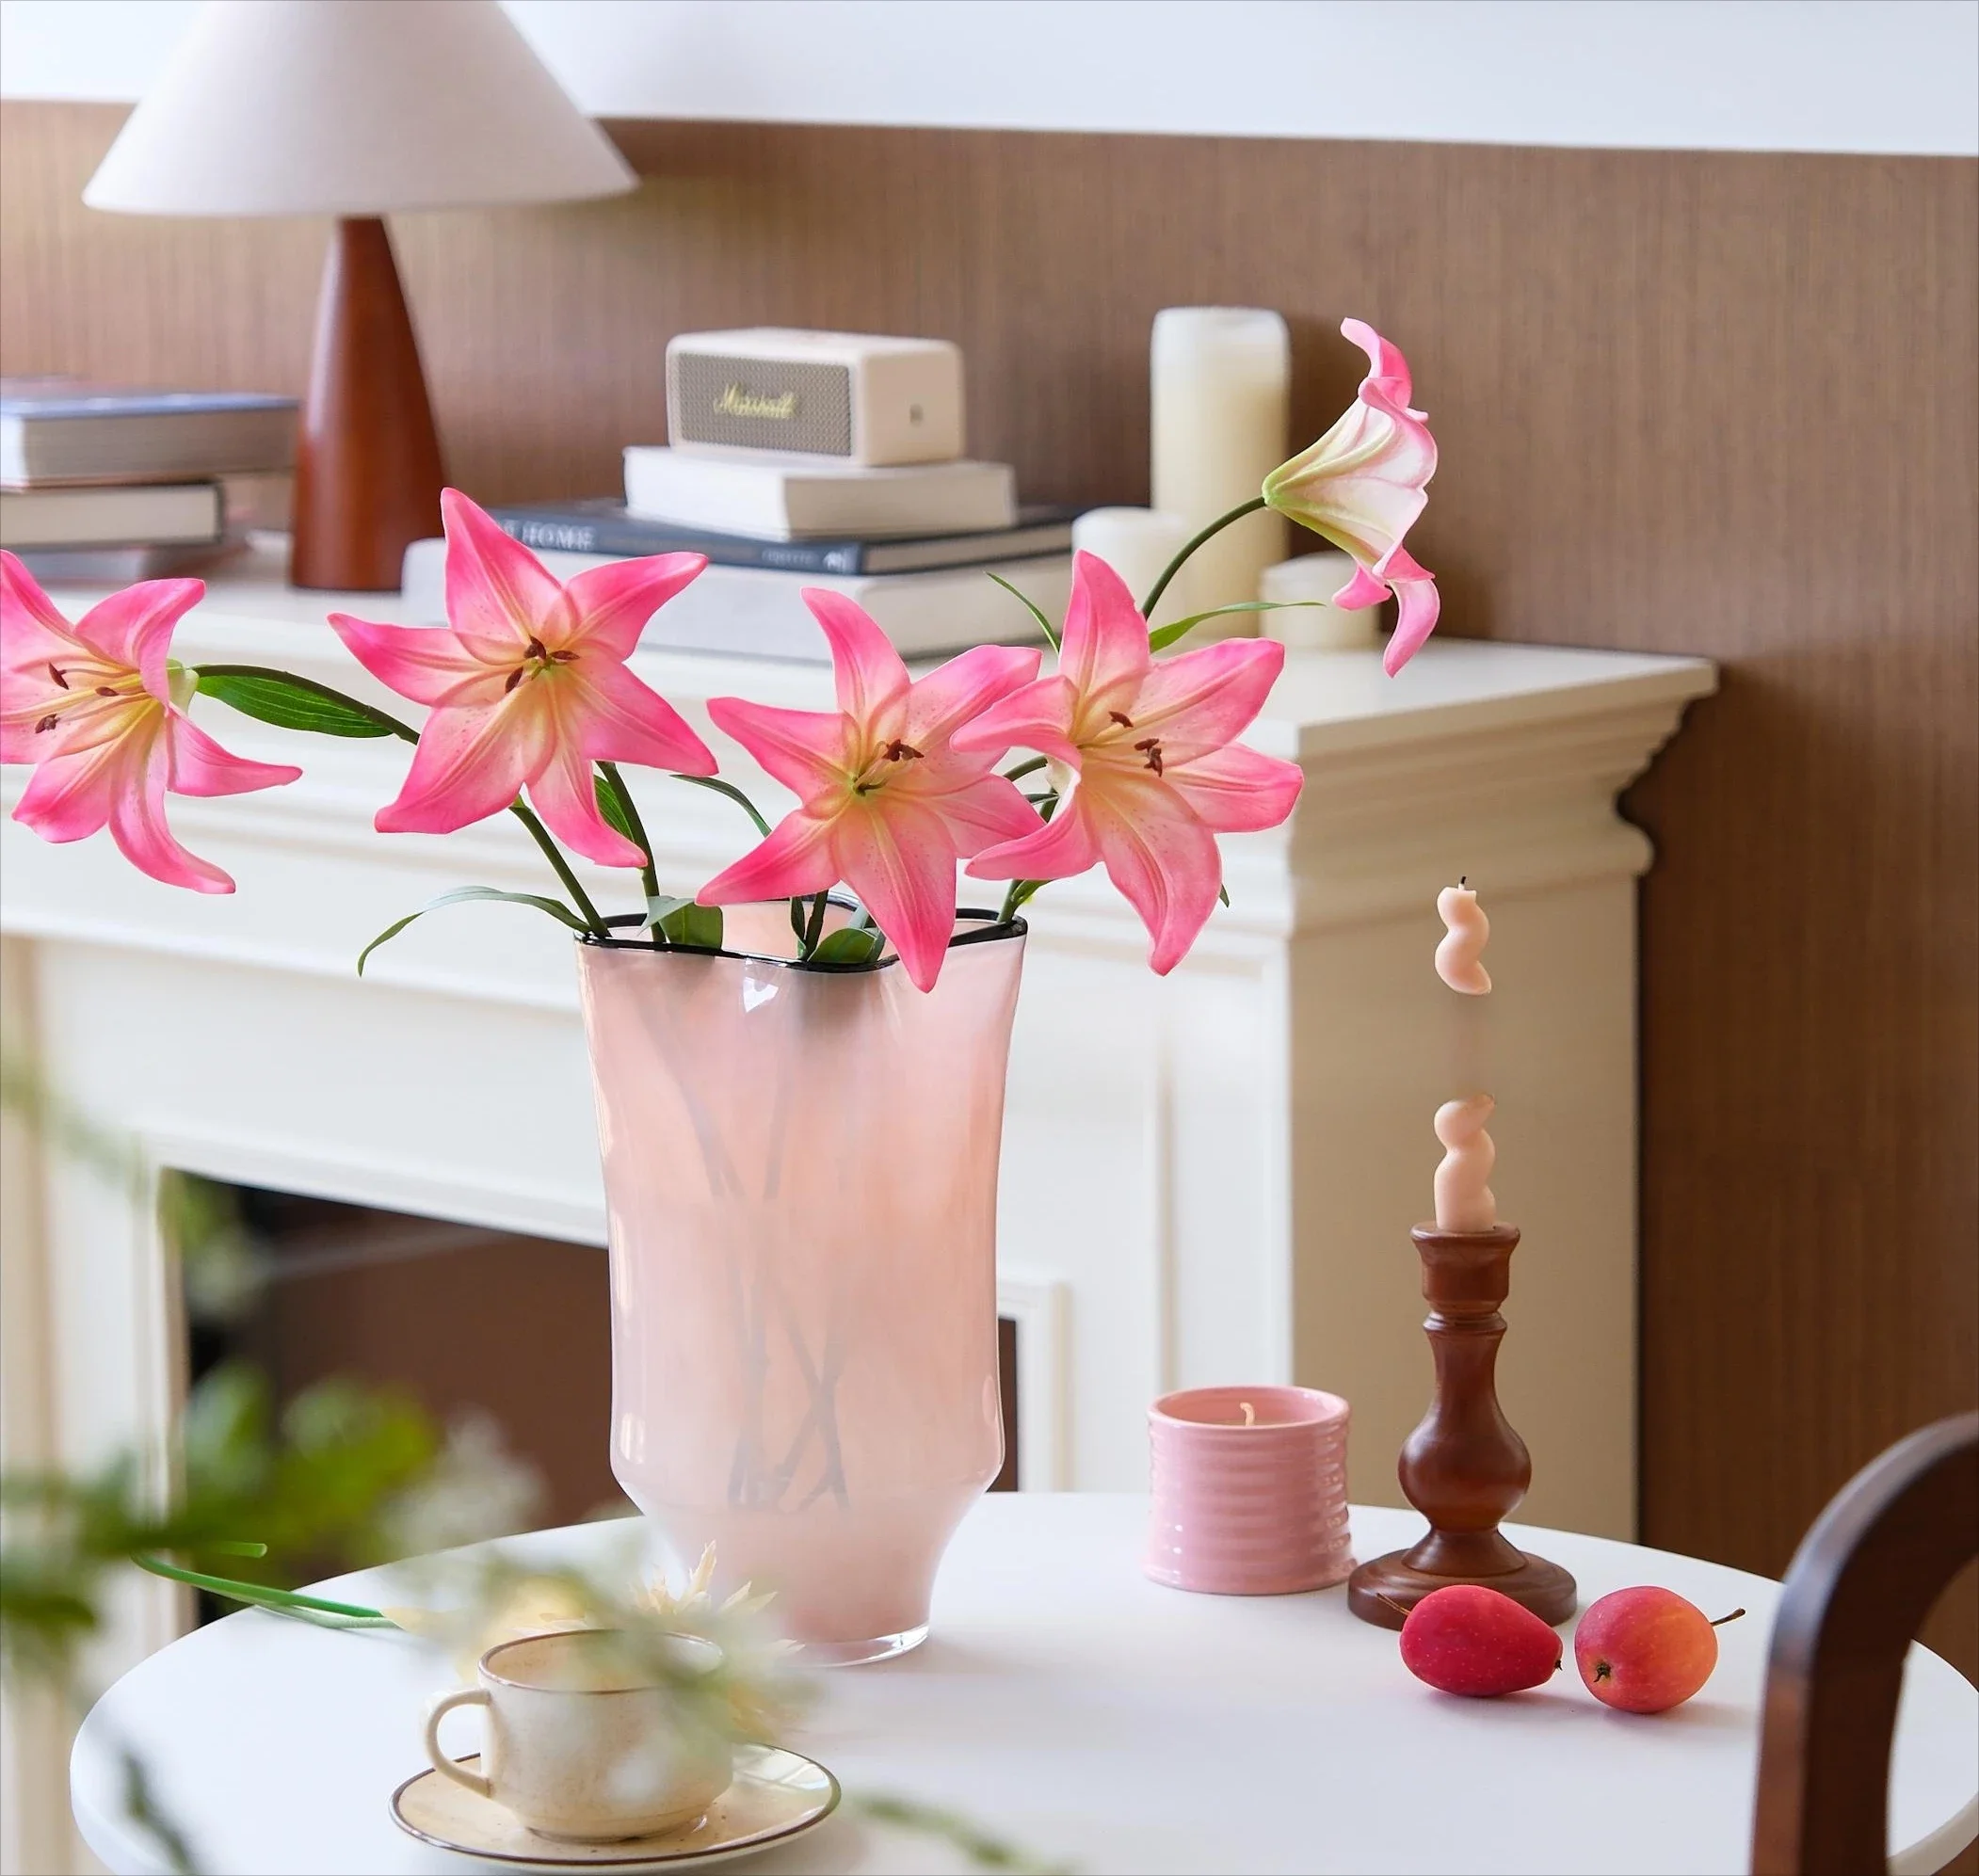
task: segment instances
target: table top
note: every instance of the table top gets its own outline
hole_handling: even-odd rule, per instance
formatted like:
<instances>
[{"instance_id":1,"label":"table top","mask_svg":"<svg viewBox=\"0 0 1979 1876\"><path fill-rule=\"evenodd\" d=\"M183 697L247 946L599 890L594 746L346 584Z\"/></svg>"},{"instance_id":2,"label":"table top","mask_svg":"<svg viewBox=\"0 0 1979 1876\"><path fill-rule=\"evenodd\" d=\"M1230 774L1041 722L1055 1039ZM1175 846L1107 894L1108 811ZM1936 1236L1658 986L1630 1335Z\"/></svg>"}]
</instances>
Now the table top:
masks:
<instances>
[{"instance_id":1,"label":"table top","mask_svg":"<svg viewBox=\"0 0 1979 1876\"><path fill-rule=\"evenodd\" d=\"M1749 1616L1721 1630L1721 1663L1698 1697L1661 1717L1625 1716L1593 1702L1569 1662L1547 1688L1489 1702L1434 1693L1401 1669L1394 1635L1352 1618L1342 1589L1260 1599L1191 1595L1152 1585L1137 1567L1147 1501L1136 1496L1013 1494L986 1498L964 1522L941 1567L929 1641L905 1659L827 1675L819 1705L789 1743L825 1761L845 1782L848 1805L808 1838L748 1862L750 1871L924 1871L969 1868L956 1851L859 1816L858 1797L886 1795L955 1810L1046 1864L1094 1872L1640 1872L1651 1876L1746 1869L1762 1679L1778 1584L1724 1567L1606 1540L1508 1526L1512 1537L1574 1572L1584 1600L1643 1581L1671 1586L1714 1615L1744 1604ZM397 1632L335 1633L251 1611L198 1630L142 1663L104 1696L77 1737L71 1790L86 1840L115 1872L151 1872L167 1867L123 1815L117 1747L134 1747L202 1870L266 1875L456 1870L478 1866L405 1837L387 1815L389 1793L424 1762L418 1733L425 1701L458 1679L447 1660ZM1920 1647L1907 1665L1891 1778L1891 1866L1900 1875L1938 1869L1979 1829L1979 1690ZM606 1523L505 1541L530 1559L576 1560L625 1532ZM1404 1511L1355 1508L1355 1553L1363 1558L1414 1539L1421 1521ZM339 1578L330 1595L372 1603L394 1599L384 1571ZM454 1750L471 1749L466 1717Z\"/></svg>"}]
</instances>

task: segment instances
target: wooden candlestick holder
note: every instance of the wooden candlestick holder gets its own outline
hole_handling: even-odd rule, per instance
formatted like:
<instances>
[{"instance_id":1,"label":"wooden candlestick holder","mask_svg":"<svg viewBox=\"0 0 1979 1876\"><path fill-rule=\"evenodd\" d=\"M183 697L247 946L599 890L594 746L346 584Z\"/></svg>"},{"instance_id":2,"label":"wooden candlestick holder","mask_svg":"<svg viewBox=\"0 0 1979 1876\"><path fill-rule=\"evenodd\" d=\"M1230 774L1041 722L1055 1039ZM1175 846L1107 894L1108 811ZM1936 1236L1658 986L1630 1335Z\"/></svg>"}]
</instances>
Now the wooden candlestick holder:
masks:
<instances>
[{"instance_id":1,"label":"wooden candlestick holder","mask_svg":"<svg viewBox=\"0 0 1979 1876\"><path fill-rule=\"evenodd\" d=\"M1430 1522L1429 1533L1412 1547L1361 1563L1349 1577L1348 1605L1363 1621L1400 1629L1408 1611L1425 1595L1453 1584L1478 1584L1502 1592L1553 1626L1565 1620L1576 1607L1575 1579L1557 1564L1520 1553L1497 1528L1521 1500L1532 1479L1529 1450L1501 1411L1495 1389L1495 1360L1507 1323L1498 1310L1508 1293L1510 1258L1520 1238L1517 1227L1503 1224L1484 1232L1447 1232L1424 1225L1410 1232L1422 1261L1424 1295L1432 1307L1424 1324L1435 1360L1435 1393L1428 1412L1403 1446L1397 1472L1405 1496Z\"/></svg>"}]
</instances>

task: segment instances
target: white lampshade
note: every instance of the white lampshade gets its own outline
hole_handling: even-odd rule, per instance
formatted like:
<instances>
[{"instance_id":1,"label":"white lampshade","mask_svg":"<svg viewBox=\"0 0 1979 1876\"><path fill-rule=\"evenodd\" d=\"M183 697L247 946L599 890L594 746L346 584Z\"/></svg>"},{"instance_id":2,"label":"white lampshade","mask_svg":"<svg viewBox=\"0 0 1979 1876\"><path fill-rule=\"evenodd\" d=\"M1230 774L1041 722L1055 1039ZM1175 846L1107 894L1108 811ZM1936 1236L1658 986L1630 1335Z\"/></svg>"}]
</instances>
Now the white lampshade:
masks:
<instances>
[{"instance_id":1,"label":"white lampshade","mask_svg":"<svg viewBox=\"0 0 1979 1876\"><path fill-rule=\"evenodd\" d=\"M637 180L616 149L558 86L494 0L209 0L153 88L137 106L83 194L90 207L151 215L248 216L317 214L364 217L398 211L563 200L626 192Z\"/></svg>"}]
</instances>

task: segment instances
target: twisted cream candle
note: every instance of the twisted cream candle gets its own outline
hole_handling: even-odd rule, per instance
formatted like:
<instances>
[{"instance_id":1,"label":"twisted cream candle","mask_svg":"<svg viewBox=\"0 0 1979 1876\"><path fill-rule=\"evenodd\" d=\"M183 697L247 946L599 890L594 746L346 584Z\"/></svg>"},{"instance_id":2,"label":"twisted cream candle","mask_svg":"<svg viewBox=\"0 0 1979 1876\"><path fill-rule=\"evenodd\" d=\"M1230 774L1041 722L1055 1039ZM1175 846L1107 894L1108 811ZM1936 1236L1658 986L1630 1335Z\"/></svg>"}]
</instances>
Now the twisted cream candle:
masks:
<instances>
[{"instance_id":1,"label":"twisted cream candle","mask_svg":"<svg viewBox=\"0 0 1979 1876\"><path fill-rule=\"evenodd\" d=\"M1497 1223L1495 1197L1488 1183L1495 1163L1495 1146L1484 1127L1496 1106L1491 1097L1482 1094L1444 1103L1435 1114L1434 1129L1446 1152L1434 1176L1436 1227L1446 1232L1478 1232L1490 1230Z\"/></svg>"},{"instance_id":2,"label":"twisted cream candle","mask_svg":"<svg viewBox=\"0 0 1979 1876\"><path fill-rule=\"evenodd\" d=\"M1445 985L1464 995L1484 995L1491 990L1491 980L1480 958L1489 935L1489 923L1473 892L1462 879L1457 886L1441 890L1436 906L1447 930L1435 954L1435 969Z\"/></svg>"}]
</instances>

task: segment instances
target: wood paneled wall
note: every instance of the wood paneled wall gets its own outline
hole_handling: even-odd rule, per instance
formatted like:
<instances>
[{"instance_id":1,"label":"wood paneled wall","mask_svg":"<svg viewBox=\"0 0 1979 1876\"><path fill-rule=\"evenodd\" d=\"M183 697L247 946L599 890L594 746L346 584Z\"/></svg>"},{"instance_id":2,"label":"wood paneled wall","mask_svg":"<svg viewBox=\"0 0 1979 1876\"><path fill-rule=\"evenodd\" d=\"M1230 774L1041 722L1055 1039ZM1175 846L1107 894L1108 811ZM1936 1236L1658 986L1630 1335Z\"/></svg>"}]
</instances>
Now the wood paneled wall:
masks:
<instances>
[{"instance_id":1,"label":"wood paneled wall","mask_svg":"<svg viewBox=\"0 0 1979 1876\"><path fill-rule=\"evenodd\" d=\"M1297 435L1314 435L1353 392L1360 358L1335 332L1343 313L1368 317L1408 349L1443 463L1414 547L1441 578L1448 631L1505 638L1710 653L1726 677L1629 803L1662 856L1643 892L1643 1513L1650 1541L1773 1573L1849 1472L1904 1430L1973 1402L1979 1365L1979 763L1978 170L1968 161L626 122L611 128L648 182L634 198L555 210L404 217L396 229L455 479L483 498L608 491L621 443L663 436L662 346L675 329L773 322L945 334L966 348L976 451L1014 460L1033 499L1146 500L1148 325L1163 304L1224 300L1282 308L1295 333ZM0 119L0 357L7 368L287 389L301 384L322 225L153 221L89 214L78 192L122 116L117 107L8 104ZM1971 1614L1949 1644L1973 1664Z\"/></svg>"}]
</instances>

